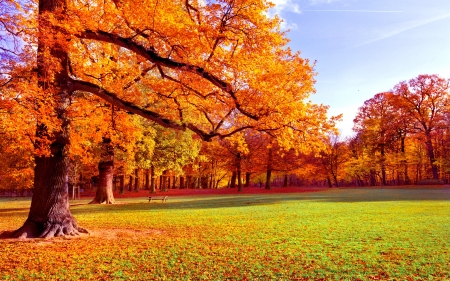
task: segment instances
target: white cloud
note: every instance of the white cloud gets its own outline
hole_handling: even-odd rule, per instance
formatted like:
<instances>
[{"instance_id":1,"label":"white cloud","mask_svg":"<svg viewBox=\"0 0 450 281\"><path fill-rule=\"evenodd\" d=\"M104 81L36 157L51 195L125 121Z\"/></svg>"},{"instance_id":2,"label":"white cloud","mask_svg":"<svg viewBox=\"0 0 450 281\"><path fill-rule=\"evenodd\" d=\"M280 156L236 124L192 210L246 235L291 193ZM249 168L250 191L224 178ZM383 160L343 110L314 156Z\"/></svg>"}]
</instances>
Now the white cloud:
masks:
<instances>
[{"instance_id":1,"label":"white cloud","mask_svg":"<svg viewBox=\"0 0 450 281\"><path fill-rule=\"evenodd\" d=\"M271 2L276 5L274 6L276 7L272 8L271 14L277 14L281 16L281 12L282 13L286 11L296 13L301 13L300 6L297 4L292 0L272 0L269 2Z\"/></svg>"},{"instance_id":2,"label":"white cloud","mask_svg":"<svg viewBox=\"0 0 450 281\"><path fill-rule=\"evenodd\" d=\"M288 12L300 14L301 12L300 6L296 3L295 4L295 0L273 0L269 1L276 5L269 11L269 17L273 17L277 14L280 19L282 19L281 28L283 30L289 30L287 29L294 30L298 28L298 27L295 23L289 22L286 18L282 16L283 13Z\"/></svg>"}]
</instances>

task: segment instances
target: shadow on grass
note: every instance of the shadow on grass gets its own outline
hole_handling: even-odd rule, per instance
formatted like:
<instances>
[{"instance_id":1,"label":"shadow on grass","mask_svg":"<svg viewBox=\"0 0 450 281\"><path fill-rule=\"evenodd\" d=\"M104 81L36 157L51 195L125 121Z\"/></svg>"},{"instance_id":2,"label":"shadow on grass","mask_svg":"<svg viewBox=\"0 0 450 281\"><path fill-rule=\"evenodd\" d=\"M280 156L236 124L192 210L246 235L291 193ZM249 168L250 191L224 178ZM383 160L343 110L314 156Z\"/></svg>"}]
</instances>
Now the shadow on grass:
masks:
<instances>
[{"instance_id":1,"label":"shadow on grass","mask_svg":"<svg viewBox=\"0 0 450 281\"><path fill-rule=\"evenodd\" d=\"M115 205L91 205L80 208L71 208L74 214L132 211L141 211L145 212L169 210L195 210L225 208L237 208L278 204L284 202L295 201L329 203L352 203L375 202L404 202L409 201L413 202L428 201L450 201L450 189L413 189L415 190L395 189L332 189L327 191L322 192L294 194L290 194L236 195L208 196L172 197L165 203L150 203L144 198L134 198L130 203Z\"/></svg>"},{"instance_id":2,"label":"shadow on grass","mask_svg":"<svg viewBox=\"0 0 450 281\"><path fill-rule=\"evenodd\" d=\"M82 202L78 203L72 202L71 210L74 215L81 214L133 211L140 211L147 212L167 210L193 210L225 208L238 208L279 204L285 202L302 201L312 203L316 202L325 203L345 203L409 201L413 202L428 201L450 201L450 188L432 189L337 189L333 188L325 191L310 193L261 194L223 195L212 195L190 196L186 197L178 196L170 196L166 203L155 202L149 204L147 198L141 198L119 199L118 204L110 205L92 205ZM4 208L0 210L0 220L5 216L21 216L30 208Z\"/></svg>"}]
</instances>

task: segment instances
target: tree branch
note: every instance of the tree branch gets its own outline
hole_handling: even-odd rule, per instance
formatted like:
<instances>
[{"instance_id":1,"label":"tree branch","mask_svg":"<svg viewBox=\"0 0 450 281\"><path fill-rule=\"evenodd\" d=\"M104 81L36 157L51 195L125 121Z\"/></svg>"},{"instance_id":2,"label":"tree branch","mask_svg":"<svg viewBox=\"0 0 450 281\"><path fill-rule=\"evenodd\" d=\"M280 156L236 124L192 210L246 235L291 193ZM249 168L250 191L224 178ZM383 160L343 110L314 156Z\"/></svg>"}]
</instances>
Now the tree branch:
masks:
<instances>
[{"instance_id":1,"label":"tree branch","mask_svg":"<svg viewBox=\"0 0 450 281\"><path fill-rule=\"evenodd\" d=\"M222 80L213 74L198 66L176 61L169 58L162 57L152 48L146 48L140 45L129 38L125 38L109 33L102 31L93 31L87 30L76 36L82 39L88 39L110 43L127 49L141 56L149 61L158 65L182 71L186 71L195 74L208 81L228 94L233 100L237 109L244 115L254 120L259 120L258 116L249 112L242 108L241 104L240 104L231 84Z\"/></svg>"}]
</instances>

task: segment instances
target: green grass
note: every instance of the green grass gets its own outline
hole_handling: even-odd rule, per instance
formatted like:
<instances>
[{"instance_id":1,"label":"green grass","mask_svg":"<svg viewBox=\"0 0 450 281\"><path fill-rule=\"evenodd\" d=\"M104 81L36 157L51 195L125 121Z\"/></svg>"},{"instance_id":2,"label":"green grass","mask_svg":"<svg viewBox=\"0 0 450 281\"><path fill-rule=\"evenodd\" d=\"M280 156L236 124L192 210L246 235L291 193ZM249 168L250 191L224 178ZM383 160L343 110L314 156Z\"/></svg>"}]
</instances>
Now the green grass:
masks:
<instances>
[{"instance_id":1,"label":"green grass","mask_svg":"<svg viewBox=\"0 0 450 281\"><path fill-rule=\"evenodd\" d=\"M146 198L121 199L118 205L76 205L71 208L80 225L94 232L90 237L70 240L60 239L13 242L6 240L0 241L0 280L450 280L450 190L352 189L342 190L334 189L329 191L305 194L227 195L188 197L171 197L167 203L146 203ZM28 212L29 199L0 199L0 231L16 229L25 221ZM71 201L77 204L89 201Z\"/></svg>"}]
</instances>

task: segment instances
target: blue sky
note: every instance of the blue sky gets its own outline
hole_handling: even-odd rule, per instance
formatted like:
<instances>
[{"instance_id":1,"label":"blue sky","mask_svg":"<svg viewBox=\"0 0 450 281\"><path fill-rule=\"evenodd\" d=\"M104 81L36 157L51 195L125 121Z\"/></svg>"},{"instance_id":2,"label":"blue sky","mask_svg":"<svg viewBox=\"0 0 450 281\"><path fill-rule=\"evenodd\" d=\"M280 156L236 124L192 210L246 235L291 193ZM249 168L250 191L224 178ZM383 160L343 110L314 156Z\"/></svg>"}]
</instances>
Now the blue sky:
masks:
<instances>
[{"instance_id":1,"label":"blue sky","mask_svg":"<svg viewBox=\"0 0 450 281\"><path fill-rule=\"evenodd\" d=\"M450 78L450 0L271 0L276 6L272 12L276 13L284 20L283 28L290 29L288 36L291 40L290 47L295 51L300 51L302 57L317 62L316 69L318 73L316 85L317 93L311 97L312 102L330 105L330 115L344 113L344 120L338 126L343 136L352 135L353 118L364 101L372 97L377 93L390 90L399 82L414 78L421 74L437 74L445 78Z\"/></svg>"}]
</instances>

